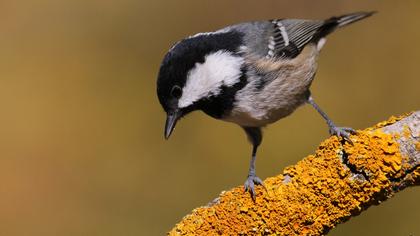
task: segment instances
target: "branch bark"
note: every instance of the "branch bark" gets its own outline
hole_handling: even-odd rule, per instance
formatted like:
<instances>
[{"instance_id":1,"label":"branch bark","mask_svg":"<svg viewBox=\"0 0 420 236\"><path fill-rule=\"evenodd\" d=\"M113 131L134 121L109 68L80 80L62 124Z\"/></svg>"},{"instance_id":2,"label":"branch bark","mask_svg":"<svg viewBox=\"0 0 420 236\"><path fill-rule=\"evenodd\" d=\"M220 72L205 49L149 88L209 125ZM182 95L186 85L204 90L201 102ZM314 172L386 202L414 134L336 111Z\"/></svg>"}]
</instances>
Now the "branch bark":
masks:
<instances>
[{"instance_id":1,"label":"branch bark","mask_svg":"<svg viewBox=\"0 0 420 236\"><path fill-rule=\"evenodd\" d=\"M336 137L332 137L322 142L314 154L308 156L293 166L287 167L280 175L268 178L264 181L265 189L261 186L257 187L257 197L254 203L249 195L244 193L243 185L221 193L219 197L206 206L194 209L192 213L186 216L170 231L169 235L318 235L325 234L338 224L347 221L351 216L356 216L371 206L379 204L405 188L409 186L419 185L420 181L420 110L405 116L391 118L374 126L361 131L351 137L353 144L344 142Z\"/></svg>"}]
</instances>

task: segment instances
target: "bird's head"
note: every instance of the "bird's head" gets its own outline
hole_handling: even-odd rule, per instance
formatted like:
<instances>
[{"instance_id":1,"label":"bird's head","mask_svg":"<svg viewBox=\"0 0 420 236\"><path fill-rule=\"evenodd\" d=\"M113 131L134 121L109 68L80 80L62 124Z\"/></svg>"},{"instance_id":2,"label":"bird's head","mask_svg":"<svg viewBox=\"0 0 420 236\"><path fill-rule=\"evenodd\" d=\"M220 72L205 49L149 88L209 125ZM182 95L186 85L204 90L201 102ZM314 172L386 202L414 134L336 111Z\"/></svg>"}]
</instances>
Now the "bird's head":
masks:
<instances>
[{"instance_id":1,"label":"bird's head","mask_svg":"<svg viewBox=\"0 0 420 236\"><path fill-rule=\"evenodd\" d=\"M220 118L225 110L228 103L232 100L229 96L231 93L229 88L234 87L237 83L241 81L243 58L236 53L242 42L242 37L240 33L236 32L220 32L199 34L185 39L174 45L165 56L161 65L157 81L157 94L160 102L167 115L164 133L166 140L170 136L178 120L189 113L196 110L201 110L214 117Z\"/></svg>"}]
</instances>

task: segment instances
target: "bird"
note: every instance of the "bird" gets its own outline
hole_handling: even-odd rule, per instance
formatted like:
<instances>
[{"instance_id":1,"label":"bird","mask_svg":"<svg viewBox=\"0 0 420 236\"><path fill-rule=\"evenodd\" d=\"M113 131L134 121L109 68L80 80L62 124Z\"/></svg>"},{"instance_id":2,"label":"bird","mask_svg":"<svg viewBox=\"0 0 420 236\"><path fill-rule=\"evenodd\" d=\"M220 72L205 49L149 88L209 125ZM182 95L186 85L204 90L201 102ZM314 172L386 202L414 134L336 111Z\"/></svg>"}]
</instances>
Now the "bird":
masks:
<instances>
[{"instance_id":1,"label":"bird","mask_svg":"<svg viewBox=\"0 0 420 236\"><path fill-rule=\"evenodd\" d=\"M345 141L351 142L350 135L356 133L354 129L347 127L340 127L336 125L315 101L311 93L310 87L316 73L318 56L326 41L328 35L338 29L371 16L375 11L353 13L321 20L293 19L281 19L253 21L231 25L215 31L200 33L187 37L175 43L164 56L160 66L157 78L157 95L160 103L166 113L166 121L164 129L165 140L169 138L179 120L194 111L201 111L216 119L236 124L243 128L252 146L251 156L248 173L244 186L244 192L249 192L253 200L256 198L255 185L264 185L262 180L257 176L255 167L257 151L263 139L262 129L271 124L289 115L302 105L309 104L321 115L328 125L330 135L335 135Z\"/></svg>"}]
</instances>

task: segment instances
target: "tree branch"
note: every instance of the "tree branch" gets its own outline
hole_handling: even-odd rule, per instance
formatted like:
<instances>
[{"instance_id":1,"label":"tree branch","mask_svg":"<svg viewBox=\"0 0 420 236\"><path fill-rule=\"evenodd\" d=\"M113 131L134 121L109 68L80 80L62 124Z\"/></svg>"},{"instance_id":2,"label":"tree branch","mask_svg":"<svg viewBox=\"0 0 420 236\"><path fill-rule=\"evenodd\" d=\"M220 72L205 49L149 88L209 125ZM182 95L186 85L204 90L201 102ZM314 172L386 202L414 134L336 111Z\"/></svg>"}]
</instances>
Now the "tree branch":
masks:
<instances>
[{"instance_id":1,"label":"tree branch","mask_svg":"<svg viewBox=\"0 0 420 236\"><path fill-rule=\"evenodd\" d=\"M245 193L242 186L221 193L219 197L207 206L196 208L171 230L170 235L183 235L187 234L206 235L247 235L251 234L266 235L318 235L325 234L336 225L343 222L365 210L370 206L378 204L407 187L420 184L420 110L406 116L398 117L393 117L370 128L359 132L351 137L353 145L343 141L334 136L322 142L314 154L308 156L293 166L288 167L278 176L267 178L264 182L266 190L262 186L257 187L257 197L255 202Z\"/></svg>"}]
</instances>

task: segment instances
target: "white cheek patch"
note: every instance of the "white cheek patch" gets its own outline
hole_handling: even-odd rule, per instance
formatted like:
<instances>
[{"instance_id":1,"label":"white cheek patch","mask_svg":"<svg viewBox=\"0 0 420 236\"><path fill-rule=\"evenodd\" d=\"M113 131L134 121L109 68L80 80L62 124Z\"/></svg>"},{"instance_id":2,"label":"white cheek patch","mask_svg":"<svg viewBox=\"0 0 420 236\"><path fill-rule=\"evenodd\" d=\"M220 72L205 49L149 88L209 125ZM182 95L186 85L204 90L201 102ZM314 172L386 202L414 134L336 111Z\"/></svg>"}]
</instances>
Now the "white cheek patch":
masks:
<instances>
[{"instance_id":1,"label":"white cheek patch","mask_svg":"<svg viewBox=\"0 0 420 236\"><path fill-rule=\"evenodd\" d=\"M201 99L210 95L214 95L216 96L220 93L222 85L230 87L239 82L241 74L241 67L243 63L243 58L232 55L232 53L225 51L218 51L205 57L204 64L196 63L195 67L188 73L186 83L183 89L182 97L178 100L178 107L183 108L188 106Z\"/></svg>"}]
</instances>

